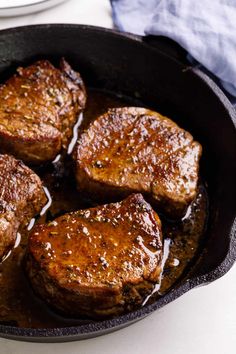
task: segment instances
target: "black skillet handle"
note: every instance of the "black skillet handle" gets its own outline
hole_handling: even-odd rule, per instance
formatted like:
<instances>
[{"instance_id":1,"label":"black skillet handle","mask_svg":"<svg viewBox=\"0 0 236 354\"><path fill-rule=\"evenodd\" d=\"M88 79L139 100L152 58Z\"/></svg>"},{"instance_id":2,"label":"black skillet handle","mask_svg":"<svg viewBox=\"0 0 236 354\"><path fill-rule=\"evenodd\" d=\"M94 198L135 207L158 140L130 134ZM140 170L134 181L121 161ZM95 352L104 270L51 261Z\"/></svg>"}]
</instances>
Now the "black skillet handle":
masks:
<instances>
[{"instance_id":1,"label":"black skillet handle","mask_svg":"<svg viewBox=\"0 0 236 354\"><path fill-rule=\"evenodd\" d=\"M150 35L148 36L142 37L142 42L143 42L155 48L159 51L171 58L176 60L180 62L184 65L190 66L190 64L188 60L187 59L187 51L184 49L177 43L173 40L169 38L162 36L158 36Z\"/></svg>"},{"instance_id":2,"label":"black skillet handle","mask_svg":"<svg viewBox=\"0 0 236 354\"><path fill-rule=\"evenodd\" d=\"M190 61L188 57L188 52L176 42L168 37L160 36L149 35L144 37L140 36L136 36L136 39L156 49L160 52L172 59L178 61L181 65L185 66L185 72L193 68L198 68L213 80L216 84L220 86L220 87L236 109L236 104L231 102L234 102L234 98L219 84L219 80L214 74L209 71L202 65L196 61L194 59Z\"/></svg>"}]
</instances>

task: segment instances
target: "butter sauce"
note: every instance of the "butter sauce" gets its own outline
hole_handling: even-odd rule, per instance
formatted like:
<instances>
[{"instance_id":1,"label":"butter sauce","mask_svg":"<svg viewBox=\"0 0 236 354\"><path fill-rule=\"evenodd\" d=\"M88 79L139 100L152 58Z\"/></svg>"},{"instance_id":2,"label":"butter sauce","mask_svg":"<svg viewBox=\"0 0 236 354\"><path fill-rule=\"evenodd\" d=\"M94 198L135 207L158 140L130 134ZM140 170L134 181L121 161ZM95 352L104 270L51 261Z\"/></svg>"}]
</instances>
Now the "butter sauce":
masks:
<instances>
[{"instance_id":1,"label":"butter sauce","mask_svg":"<svg viewBox=\"0 0 236 354\"><path fill-rule=\"evenodd\" d=\"M34 295L24 271L24 255L27 245L27 238L35 223L43 223L67 212L90 207L96 205L90 200L83 197L77 192L69 156L77 139L77 128L85 129L93 118L105 112L108 107L118 107L130 105L143 105L138 102L98 91L90 90L89 94L88 107L84 114L80 115L74 129L74 134L66 156L58 155L52 163L36 171L42 178L48 198L48 202L37 219L32 219L27 228L19 230L16 246L0 266L0 324L34 328L46 328L71 326L93 322L84 318L75 319L63 317L52 311L44 302ZM188 209L184 218L177 222L170 222L160 215L162 222L164 241L164 247L163 268L161 286L156 287L151 295L144 301L143 305L149 304L167 292L187 274L200 254L204 243L204 234L207 218L207 191L202 183L199 187L197 198ZM101 258L101 263L107 260ZM50 249L50 243L46 246Z\"/></svg>"}]
</instances>

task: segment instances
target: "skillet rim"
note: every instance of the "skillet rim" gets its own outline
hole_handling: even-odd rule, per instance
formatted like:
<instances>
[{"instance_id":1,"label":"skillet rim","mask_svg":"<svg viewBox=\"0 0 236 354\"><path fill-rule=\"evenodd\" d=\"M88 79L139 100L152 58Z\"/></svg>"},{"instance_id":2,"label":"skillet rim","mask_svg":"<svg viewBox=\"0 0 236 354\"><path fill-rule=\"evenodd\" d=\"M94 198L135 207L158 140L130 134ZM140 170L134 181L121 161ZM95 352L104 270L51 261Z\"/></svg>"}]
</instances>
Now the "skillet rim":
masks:
<instances>
[{"instance_id":1,"label":"skillet rim","mask_svg":"<svg viewBox=\"0 0 236 354\"><path fill-rule=\"evenodd\" d=\"M108 333L129 325L143 318L187 292L195 287L209 283L219 278L229 271L236 260L236 213L229 234L229 245L228 252L220 264L213 270L203 275L193 277L178 285L164 296L152 304L148 305L137 310L120 316L113 319L78 326L54 328L22 328L11 326L0 325L0 336L6 338L10 339L40 342L59 342L76 340L90 338ZM125 33L115 30L96 26L72 24L57 23L55 24L47 24L29 25L9 28L0 30L0 38L6 34L13 34L18 32L19 30L23 32L31 30L57 28L86 30L105 33L117 37L133 40L141 43L142 45L150 47L150 44L143 42L143 37L129 33ZM236 112L232 105L224 93L210 77L202 71L196 67L190 67L191 71L202 81L208 86L226 110L236 132ZM177 62L181 62L179 59L159 48L151 45L152 48L158 50L163 55L168 57Z\"/></svg>"}]
</instances>

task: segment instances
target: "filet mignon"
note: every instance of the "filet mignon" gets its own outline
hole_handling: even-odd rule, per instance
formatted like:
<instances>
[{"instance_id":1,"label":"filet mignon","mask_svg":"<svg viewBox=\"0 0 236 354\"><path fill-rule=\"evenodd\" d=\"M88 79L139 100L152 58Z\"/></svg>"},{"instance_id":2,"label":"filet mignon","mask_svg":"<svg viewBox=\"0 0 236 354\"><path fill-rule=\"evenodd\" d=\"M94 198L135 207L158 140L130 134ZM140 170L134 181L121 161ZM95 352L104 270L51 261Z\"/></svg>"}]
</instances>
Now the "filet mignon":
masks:
<instances>
[{"instance_id":1,"label":"filet mignon","mask_svg":"<svg viewBox=\"0 0 236 354\"><path fill-rule=\"evenodd\" d=\"M8 155L0 155L0 262L6 254L11 250L15 243L18 228L27 224L35 215L39 213L42 208L46 203L47 199L44 192L40 178L30 169L23 164L23 163Z\"/></svg>"},{"instance_id":2,"label":"filet mignon","mask_svg":"<svg viewBox=\"0 0 236 354\"><path fill-rule=\"evenodd\" d=\"M28 251L26 257L26 269L34 289L39 295L55 308L68 315L75 316L85 315L90 317L99 318L116 315L137 308L160 280L162 253L162 242L161 223L158 216L140 194L134 194L120 202L96 207L66 214L47 224L36 225L29 238Z\"/></svg>"},{"instance_id":3,"label":"filet mignon","mask_svg":"<svg viewBox=\"0 0 236 354\"><path fill-rule=\"evenodd\" d=\"M192 135L178 126L172 121L158 113L143 108L129 107L110 109L104 114L96 119L80 137L74 150L73 155L75 162L75 170L78 188L82 192L89 193L90 197L100 202L105 200L116 201L134 192L141 192L149 202L170 217L175 218L183 216L187 207L195 197L198 179L199 161L201 154L201 145L193 140Z\"/></svg>"},{"instance_id":4,"label":"filet mignon","mask_svg":"<svg viewBox=\"0 0 236 354\"><path fill-rule=\"evenodd\" d=\"M85 106L86 98L85 88L79 73L73 71L66 61L62 59L60 65L60 69L55 68L49 61L45 60L39 61L32 65L25 68L18 68L17 73L10 78L6 83L0 86L0 151L4 153L9 153L26 162L32 164L39 164L48 161L53 160L62 148L66 149L72 136L72 130L79 114Z\"/></svg>"}]
</instances>

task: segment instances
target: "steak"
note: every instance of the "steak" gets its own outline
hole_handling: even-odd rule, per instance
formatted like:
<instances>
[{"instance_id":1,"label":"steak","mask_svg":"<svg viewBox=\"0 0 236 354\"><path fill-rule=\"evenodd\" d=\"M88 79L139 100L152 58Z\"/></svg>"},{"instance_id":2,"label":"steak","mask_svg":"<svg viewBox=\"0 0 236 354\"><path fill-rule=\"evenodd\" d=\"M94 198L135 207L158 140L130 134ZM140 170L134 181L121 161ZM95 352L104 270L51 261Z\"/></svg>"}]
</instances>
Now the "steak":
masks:
<instances>
[{"instance_id":1,"label":"steak","mask_svg":"<svg viewBox=\"0 0 236 354\"><path fill-rule=\"evenodd\" d=\"M72 136L73 127L78 118L79 113L84 109L86 100L85 88L79 73L74 72L66 61L62 59L60 65L60 69L55 68L49 61L45 60L39 61L32 65L25 68L18 68L17 73L10 78L6 83L0 86L0 148L1 152L11 154L27 163L34 164L40 164L44 162L53 160L60 151L67 148Z\"/></svg>"},{"instance_id":2,"label":"steak","mask_svg":"<svg viewBox=\"0 0 236 354\"><path fill-rule=\"evenodd\" d=\"M192 135L181 128L171 120L158 113L143 108L129 107L110 109L104 114L96 119L80 137L74 150L73 155L75 162L75 170L78 188L81 192L85 192L93 199L99 202L106 200L114 201L125 197L131 193L141 192L150 203L171 218L178 218L184 215L188 206L195 197L197 188L199 164L201 153L201 145L193 139Z\"/></svg>"},{"instance_id":3,"label":"steak","mask_svg":"<svg viewBox=\"0 0 236 354\"><path fill-rule=\"evenodd\" d=\"M47 224L38 224L31 233L29 238L28 251L26 255L26 269L34 289L46 301L59 311L71 316L79 316L84 315L94 318L103 318L120 314L133 309L142 304L143 300L150 294L154 287L160 280L162 253L162 240L161 223L158 216L140 194L134 194L120 202L96 207L66 214Z\"/></svg>"},{"instance_id":4,"label":"steak","mask_svg":"<svg viewBox=\"0 0 236 354\"><path fill-rule=\"evenodd\" d=\"M41 209L47 201L40 179L32 170L25 166L22 162L17 160L11 156L7 155L0 155L0 262L13 247L15 243L18 229L26 225L35 215L39 213Z\"/></svg>"}]
</instances>

